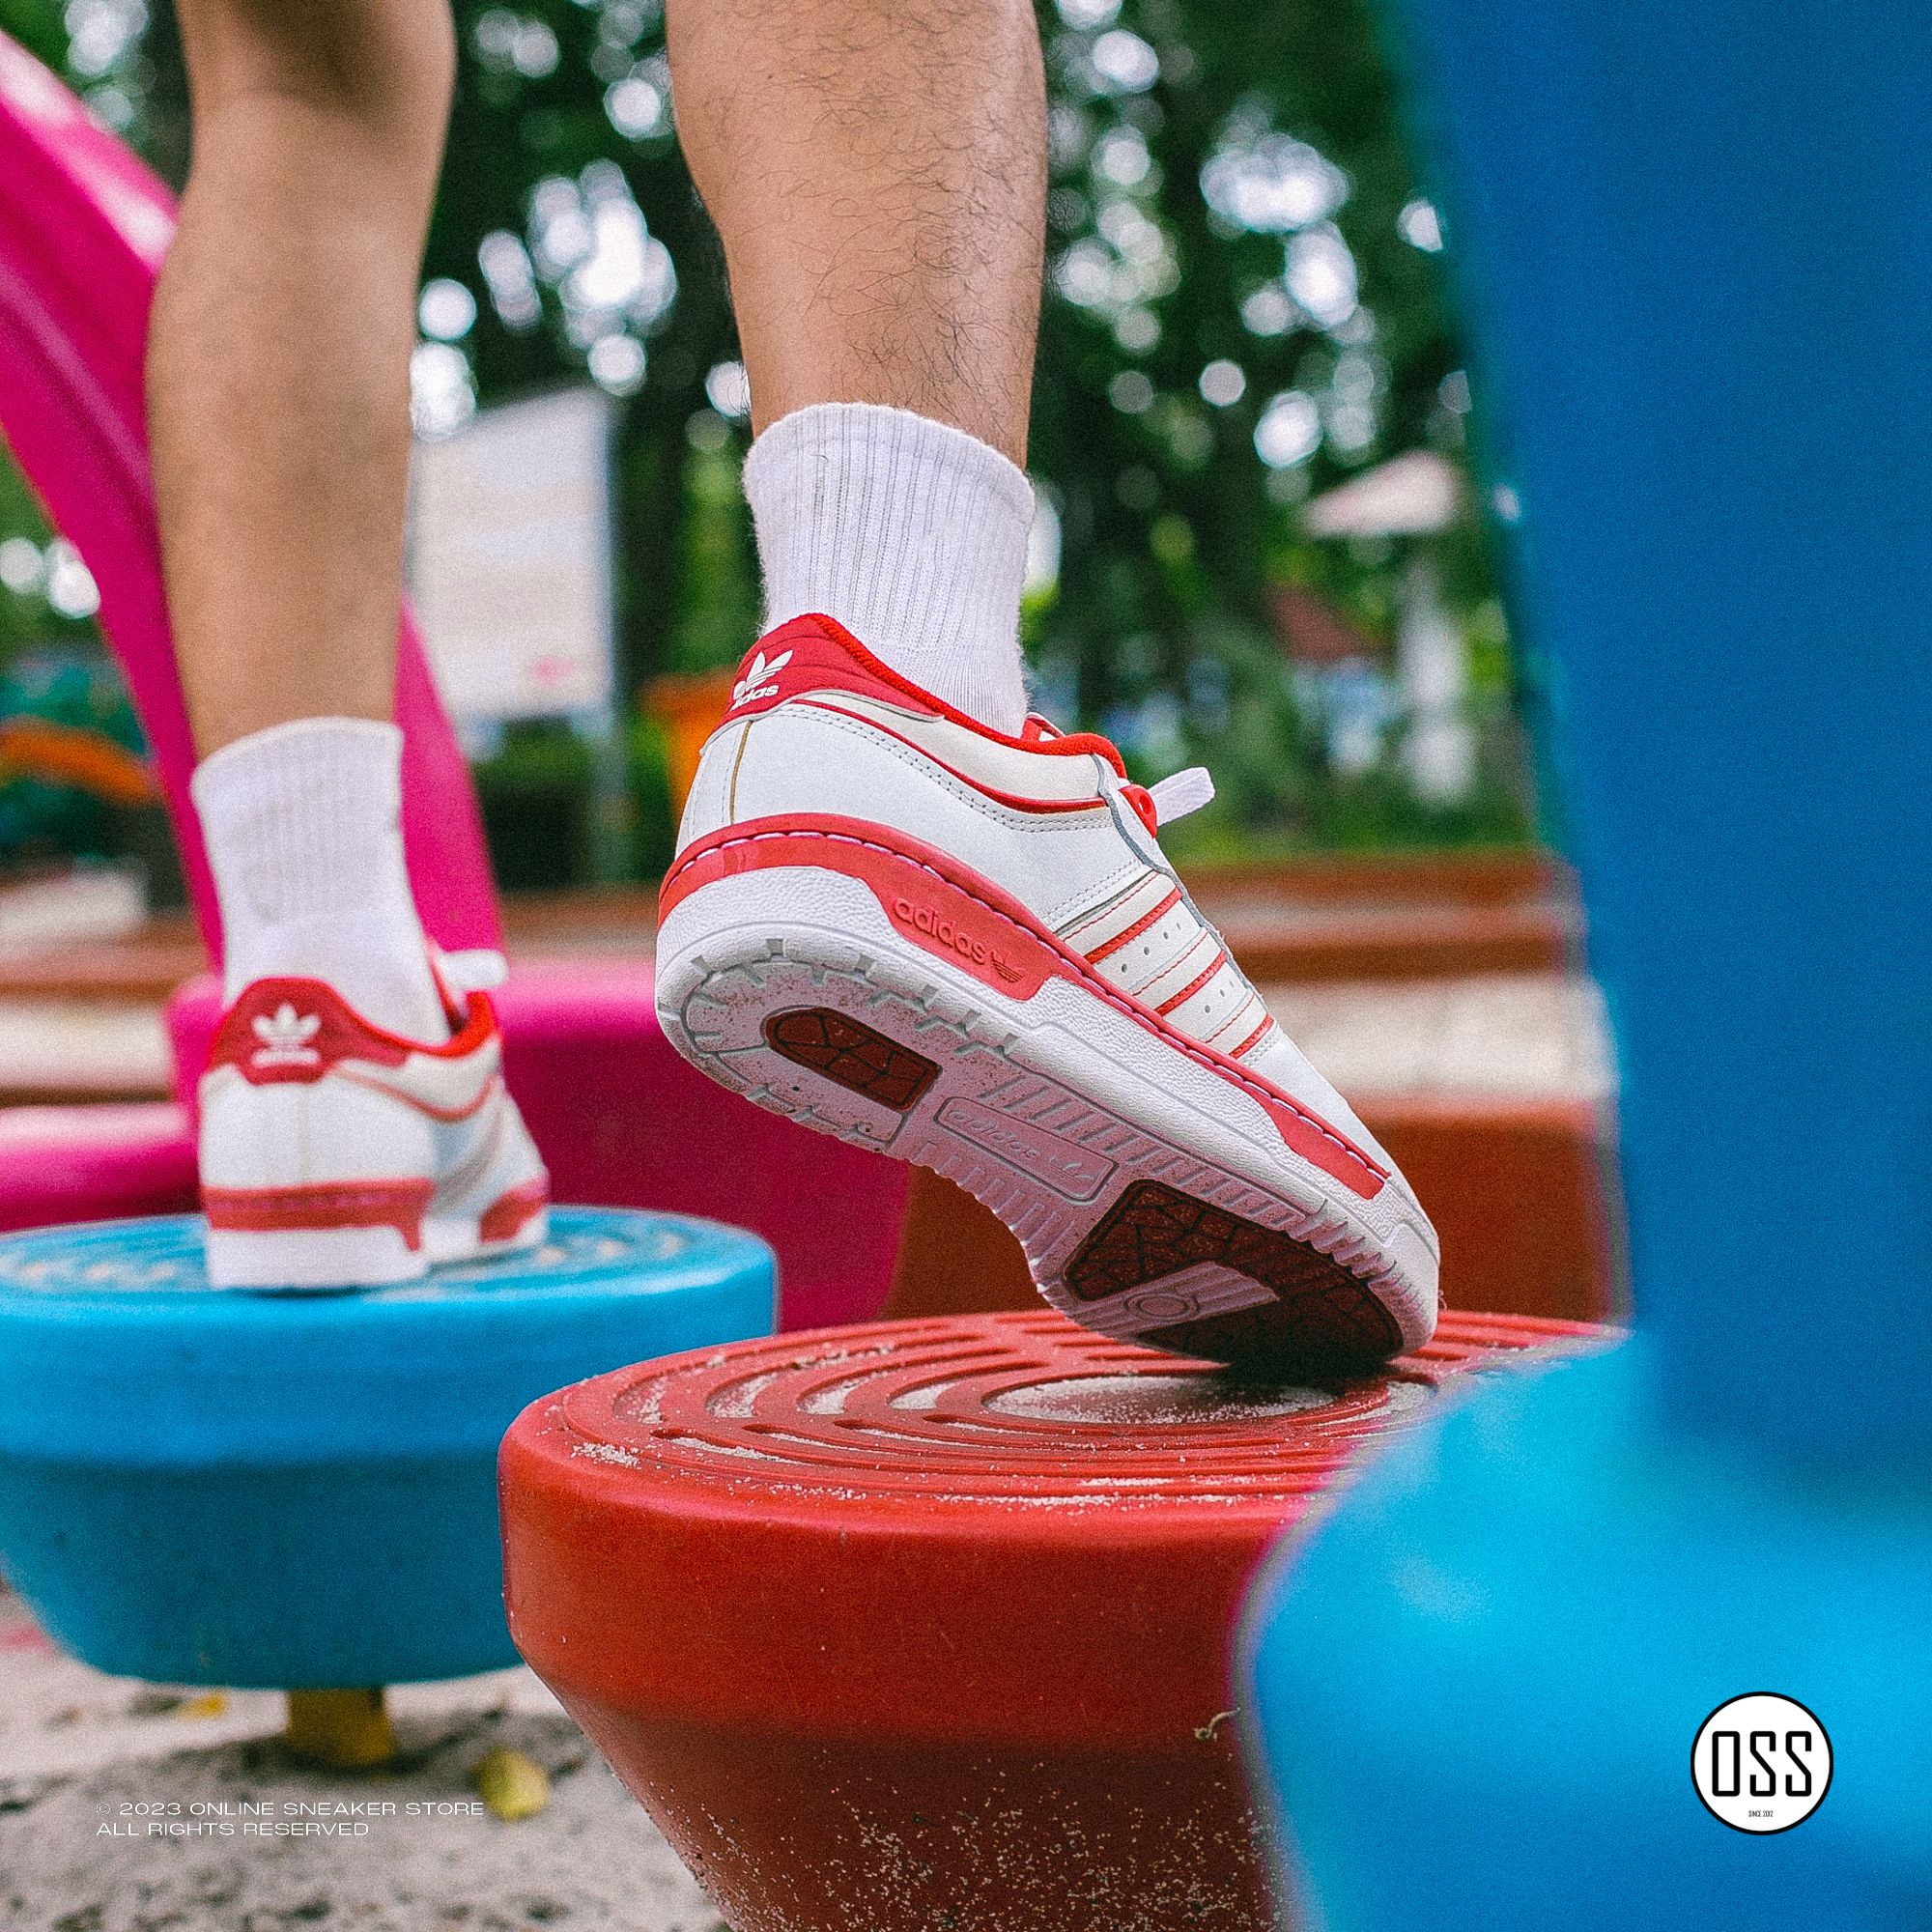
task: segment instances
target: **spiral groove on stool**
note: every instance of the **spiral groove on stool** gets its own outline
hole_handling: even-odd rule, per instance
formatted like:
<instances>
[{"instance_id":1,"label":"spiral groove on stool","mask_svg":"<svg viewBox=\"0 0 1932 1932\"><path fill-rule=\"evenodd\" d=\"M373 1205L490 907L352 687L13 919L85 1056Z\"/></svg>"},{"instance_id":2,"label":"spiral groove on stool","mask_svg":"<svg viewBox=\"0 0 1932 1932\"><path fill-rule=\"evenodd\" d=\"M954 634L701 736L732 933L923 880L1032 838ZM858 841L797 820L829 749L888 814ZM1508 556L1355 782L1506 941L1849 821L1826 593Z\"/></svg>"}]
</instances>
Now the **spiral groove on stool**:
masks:
<instances>
[{"instance_id":1,"label":"spiral groove on stool","mask_svg":"<svg viewBox=\"0 0 1932 1932\"><path fill-rule=\"evenodd\" d=\"M1236 1608L1263 1550L1326 1493L1359 1448L1422 1413L1442 1383L1591 1333L1572 1323L1452 1316L1435 1342L1372 1377L1308 1386L1247 1384L1200 1363L1108 1339L1043 1310L803 1332L645 1364L568 1389L526 1409L506 1439L501 1466L508 1604L517 1643L637 1793L739 1932L1191 1932L1202 1923L1257 1932L1274 1922L1231 1715L1228 1650Z\"/></svg>"},{"instance_id":2,"label":"spiral groove on stool","mask_svg":"<svg viewBox=\"0 0 1932 1932\"><path fill-rule=\"evenodd\" d=\"M557 1398L562 1425L582 1439L579 1454L745 1489L825 1490L906 1501L1021 1501L1193 1508L1250 1499L1280 1520L1285 1504L1320 1489L1359 1446L1428 1400L1441 1380L1536 1344L1576 1334L1572 1325L1466 1315L1449 1316L1436 1339L1375 1378L1314 1387L1241 1384L1189 1361L1107 1339L1044 1310L985 1318L893 1323L742 1344L711 1357L681 1357L585 1384ZM1058 1409L1041 1392L1064 1384L1067 1403Z\"/></svg>"}]
</instances>

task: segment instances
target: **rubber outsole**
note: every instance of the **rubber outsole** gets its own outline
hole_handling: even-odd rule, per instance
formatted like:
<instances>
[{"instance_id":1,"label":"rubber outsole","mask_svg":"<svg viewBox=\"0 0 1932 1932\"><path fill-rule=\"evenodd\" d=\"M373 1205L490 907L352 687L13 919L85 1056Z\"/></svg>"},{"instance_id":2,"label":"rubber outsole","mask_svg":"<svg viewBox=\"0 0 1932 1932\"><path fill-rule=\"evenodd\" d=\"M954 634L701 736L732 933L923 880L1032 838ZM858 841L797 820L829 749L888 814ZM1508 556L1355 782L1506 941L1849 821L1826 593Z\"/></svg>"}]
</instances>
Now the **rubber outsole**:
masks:
<instances>
[{"instance_id":1,"label":"rubber outsole","mask_svg":"<svg viewBox=\"0 0 1932 1932\"><path fill-rule=\"evenodd\" d=\"M924 1165L965 1186L1013 1231L1047 1301L1099 1331L1271 1377L1363 1373L1402 1350L1403 1326L1382 1297L1393 1269L1388 1256L1313 1169L1296 1176L1292 1152L1274 1159L1282 1178L1265 1187L1188 1143L1185 1109L1148 1091L1141 1104L1123 1108L1090 1050L1061 1023L1031 1028L893 935L851 938L802 920L740 916L771 903L771 889L732 879L698 888L668 918L659 939L659 1012L668 1039L700 1069L761 1105L821 1131Z\"/></svg>"}]
</instances>

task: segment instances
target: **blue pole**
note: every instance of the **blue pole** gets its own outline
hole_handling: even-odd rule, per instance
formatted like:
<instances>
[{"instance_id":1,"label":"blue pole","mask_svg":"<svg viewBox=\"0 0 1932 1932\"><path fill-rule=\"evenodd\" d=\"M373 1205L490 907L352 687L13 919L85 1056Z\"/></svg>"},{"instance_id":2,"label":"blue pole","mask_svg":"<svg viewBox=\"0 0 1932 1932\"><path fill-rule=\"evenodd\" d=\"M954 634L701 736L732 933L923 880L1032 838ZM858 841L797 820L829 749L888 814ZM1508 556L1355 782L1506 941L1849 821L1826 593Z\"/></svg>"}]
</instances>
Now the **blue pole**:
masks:
<instances>
[{"instance_id":1,"label":"blue pole","mask_svg":"<svg viewBox=\"0 0 1932 1932\"><path fill-rule=\"evenodd\" d=\"M1932 1443L1932 898L1927 892L1932 745L1932 11L1918 0L1689 4L1682 0L1404 0L1406 38L1479 355L1478 407L1499 415L1510 484L1520 497L1530 617L1554 662L1561 699L1554 752L1577 826L1596 963L1611 1000L1624 1087L1624 1156L1637 1316L1657 1335L1666 1403L1689 1425L1814 1453L1923 1453Z\"/></svg>"},{"instance_id":2,"label":"blue pole","mask_svg":"<svg viewBox=\"0 0 1932 1932\"><path fill-rule=\"evenodd\" d=\"M1605 1354L1481 1389L1378 1460L1304 1547L1284 1550L1255 1593L1243 1637L1244 1721L1291 1870L1326 1932L1441 1932L1450 1927L1881 1932L1932 1922L1932 917L1927 908L1932 731L1932 8L1922 0L1397 0L1479 358L1476 392L1517 499L1524 615L1554 668L1553 757L1578 842L1593 950L1617 1029L1637 1339ZM1833 1776L1812 1811L1796 1804L1793 1762L1723 1815L1722 1717L1762 1691L1792 1702L1752 1747L1831 1747Z\"/></svg>"}]
</instances>

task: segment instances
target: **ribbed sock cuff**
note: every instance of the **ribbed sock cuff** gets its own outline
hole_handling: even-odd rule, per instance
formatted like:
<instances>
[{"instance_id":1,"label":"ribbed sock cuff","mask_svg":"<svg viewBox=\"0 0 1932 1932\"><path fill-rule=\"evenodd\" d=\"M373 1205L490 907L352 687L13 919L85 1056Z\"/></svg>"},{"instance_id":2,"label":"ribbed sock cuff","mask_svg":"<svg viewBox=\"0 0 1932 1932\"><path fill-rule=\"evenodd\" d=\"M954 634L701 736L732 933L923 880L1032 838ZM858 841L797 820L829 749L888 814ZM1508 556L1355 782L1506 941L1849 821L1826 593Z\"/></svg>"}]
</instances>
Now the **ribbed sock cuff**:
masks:
<instances>
[{"instance_id":1,"label":"ribbed sock cuff","mask_svg":"<svg viewBox=\"0 0 1932 1932\"><path fill-rule=\"evenodd\" d=\"M447 1037L409 881L401 834L401 731L391 724L344 717L297 720L250 735L222 749L198 766L191 783L222 915L224 980L231 998L254 979L297 974L324 979L368 1019L417 1039Z\"/></svg>"},{"instance_id":2,"label":"ribbed sock cuff","mask_svg":"<svg viewBox=\"0 0 1932 1932\"><path fill-rule=\"evenodd\" d=\"M1026 689L1017 630L1035 497L1023 472L995 449L956 428L903 411L873 404L813 404L783 417L755 440L746 463L743 483L753 512L765 584L766 628L813 611L832 615L901 674L996 729L1017 731L1026 712Z\"/></svg>"}]
</instances>

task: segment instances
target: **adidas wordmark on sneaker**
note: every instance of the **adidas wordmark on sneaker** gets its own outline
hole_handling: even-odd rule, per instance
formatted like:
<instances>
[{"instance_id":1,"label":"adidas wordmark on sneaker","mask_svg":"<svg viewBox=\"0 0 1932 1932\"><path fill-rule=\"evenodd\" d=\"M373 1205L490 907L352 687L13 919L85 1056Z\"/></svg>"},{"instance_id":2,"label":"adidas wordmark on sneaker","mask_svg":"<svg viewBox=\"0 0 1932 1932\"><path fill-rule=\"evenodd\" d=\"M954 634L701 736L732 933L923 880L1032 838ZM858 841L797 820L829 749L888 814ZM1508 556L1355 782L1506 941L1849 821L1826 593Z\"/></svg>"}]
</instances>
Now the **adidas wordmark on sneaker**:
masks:
<instances>
[{"instance_id":1,"label":"adidas wordmark on sneaker","mask_svg":"<svg viewBox=\"0 0 1932 1932\"><path fill-rule=\"evenodd\" d=\"M1182 774L1149 790L1130 783L1112 745L1031 719L1017 739L992 730L908 683L830 618L813 614L781 625L744 663L727 717L704 749L661 901L656 1001L668 1038L701 1069L775 1112L951 1176L1002 1217L1019 1238L1046 1300L1097 1331L1275 1376L1357 1371L1427 1340L1435 1320L1437 1240L1414 1195L1339 1095L1282 1034L1158 848L1156 825L1212 795L1204 773Z\"/></svg>"},{"instance_id":2,"label":"adidas wordmark on sneaker","mask_svg":"<svg viewBox=\"0 0 1932 1932\"><path fill-rule=\"evenodd\" d=\"M242 990L218 1024L200 1089L200 1162L209 1278L215 1288L336 1289L411 1281L435 1264L534 1246L545 1233L548 1184L542 1162L502 1082L500 1038L490 1000L477 986L462 1001L445 991L453 1037L441 1043L414 1042L371 1024L319 979L261 979ZM440 961L442 980L501 977L497 955L454 955Z\"/></svg>"}]
</instances>

